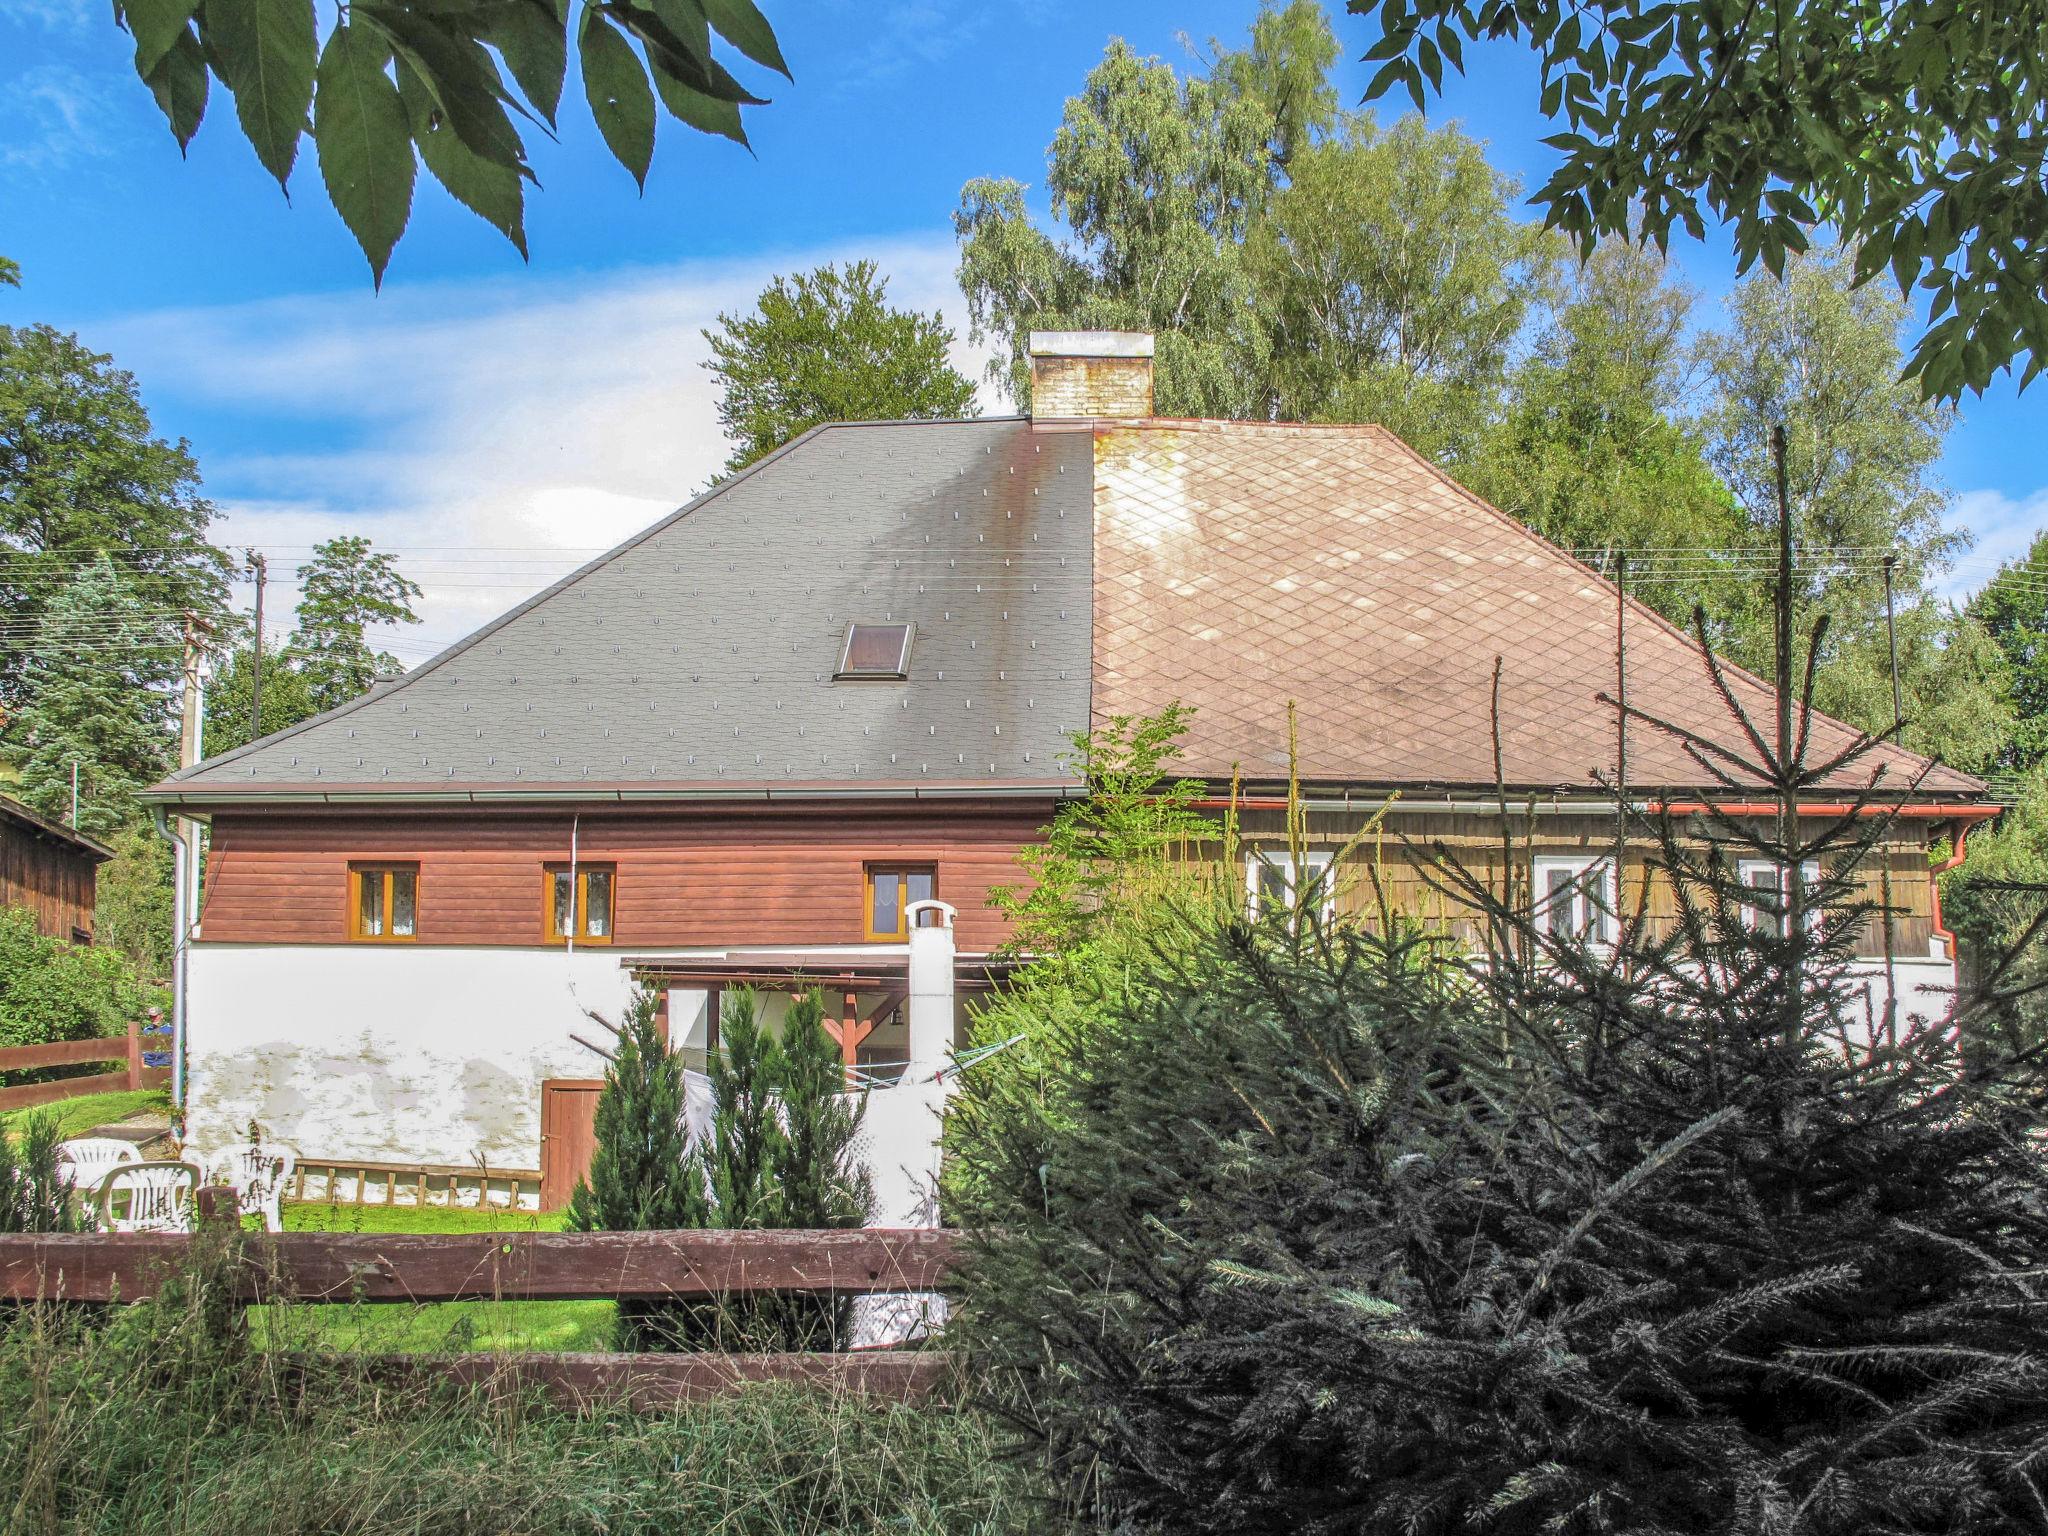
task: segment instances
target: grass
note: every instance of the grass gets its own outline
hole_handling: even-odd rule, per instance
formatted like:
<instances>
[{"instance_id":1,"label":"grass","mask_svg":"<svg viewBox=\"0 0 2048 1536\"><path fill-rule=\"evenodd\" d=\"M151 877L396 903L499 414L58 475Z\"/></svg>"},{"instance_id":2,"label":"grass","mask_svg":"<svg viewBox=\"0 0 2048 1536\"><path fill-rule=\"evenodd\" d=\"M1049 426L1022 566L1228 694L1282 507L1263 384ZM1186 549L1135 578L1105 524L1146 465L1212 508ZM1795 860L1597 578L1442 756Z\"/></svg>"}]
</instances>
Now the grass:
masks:
<instances>
[{"instance_id":1,"label":"grass","mask_svg":"<svg viewBox=\"0 0 2048 1536\"><path fill-rule=\"evenodd\" d=\"M614 1304L604 1301L509 1301L418 1304L358 1303L251 1309L252 1326L261 1340L284 1342L290 1330L311 1325L319 1334L321 1347L365 1354L464 1351L596 1351L611 1348ZM321 1202L297 1202L282 1207L287 1231L374 1232L449 1232L560 1231L564 1213L379 1205L331 1205Z\"/></svg>"},{"instance_id":2,"label":"grass","mask_svg":"<svg viewBox=\"0 0 2048 1536\"><path fill-rule=\"evenodd\" d=\"M412 1232L425 1233L563 1230L565 1213L501 1210L483 1210L429 1206L346 1205L309 1201L287 1203L282 1208L286 1230L341 1232Z\"/></svg>"},{"instance_id":3,"label":"grass","mask_svg":"<svg viewBox=\"0 0 2048 1536\"><path fill-rule=\"evenodd\" d=\"M100 1125L128 1119L148 1111L169 1111L168 1091L159 1088L86 1095L0 1114L0 1128L13 1132L25 1117L41 1113L54 1113L58 1117L60 1136L65 1139L80 1136Z\"/></svg>"},{"instance_id":4,"label":"grass","mask_svg":"<svg viewBox=\"0 0 2048 1536\"><path fill-rule=\"evenodd\" d=\"M347 1361L307 1368L234 1327L234 1308L222 1304L232 1265L203 1255L160 1295L88 1323L63 1307L24 1307L0 1331L0 1532L55 1536L479 1536L514 1533L584 1536L701 1532L733 1536L1010 1536L1033 1529L1042 1507L984 1419L938 1400L904 1405L775 1386L641 1416L608 1407L575 1411L448 1386L399 1386ZM318 1318L300 1317L292 1343L323 1342Z\"/></svg>"}]
</instances>

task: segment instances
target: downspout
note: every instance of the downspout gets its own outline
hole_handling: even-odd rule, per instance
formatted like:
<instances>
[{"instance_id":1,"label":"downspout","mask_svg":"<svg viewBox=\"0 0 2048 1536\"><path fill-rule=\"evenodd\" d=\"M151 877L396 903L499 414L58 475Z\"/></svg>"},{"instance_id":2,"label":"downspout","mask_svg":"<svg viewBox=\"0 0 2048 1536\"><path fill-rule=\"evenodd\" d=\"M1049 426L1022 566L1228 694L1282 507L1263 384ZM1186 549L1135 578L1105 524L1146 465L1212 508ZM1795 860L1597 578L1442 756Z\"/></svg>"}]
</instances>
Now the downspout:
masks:
<instances>
[{"instance_id":1,"label":"downspout","mask_svg":"<svg viewBox=\"0 0 2048 1536\"><path fill-rule=\"evenodd\" d=\"M1943 875L1959 867L1965 858L1967 835L1974 823L1968 820L1958 819L1955 824L1954 842L1951 855L1933 868L1931 888L1931 933L1944 942L1949 963L1959 965L1959 953L1955 934L1944 926L1941 904L1940 880Z\"/></svg>"},{"instance_id":2,"label":"downspout","mask_svg":"<svg viewBox=\"0 0 2048 1536\"><path fill-rule=\"evenodd\" d=\"M578 883L578 856L580 820L580 813L572 813L571 853L569 873L570 877L570 909L565 927L566 953L573 956L575 935L581 914L581 904Z\"/></svg>"},{"instance_id":3,"label":"downspout","mask_svg":"<svg viewBox=\"0 0 2048 1536\"><path fill-rule=\"evenodd\" d=\"M172 1068L171 1095L174 1108L181 1112L185 1105L185 1066L187 947L189 924L187 871L191 856L190 846L184 836L171 828L163 806L153 806L152 816L156 832L172 846L174 854L174 937L172 997Z\"/></svg>"}]
</instances>

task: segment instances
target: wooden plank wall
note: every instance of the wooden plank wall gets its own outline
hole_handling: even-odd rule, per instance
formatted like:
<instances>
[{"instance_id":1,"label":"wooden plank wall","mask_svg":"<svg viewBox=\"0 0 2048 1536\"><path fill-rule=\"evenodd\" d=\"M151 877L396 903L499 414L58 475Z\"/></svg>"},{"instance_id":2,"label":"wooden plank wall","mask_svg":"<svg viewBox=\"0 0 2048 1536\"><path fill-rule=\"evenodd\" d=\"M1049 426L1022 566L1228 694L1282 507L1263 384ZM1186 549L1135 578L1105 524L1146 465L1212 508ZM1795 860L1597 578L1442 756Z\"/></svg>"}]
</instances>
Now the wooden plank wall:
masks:
<instances>
[{"instance_id":1,"label":"wooden plank wall","mask_svg":"<svg viewBox=\"0 0 2048 1536\"><path fill-rule=\"evenodd\" d=\"M1504 851L1497 817L1476 815L1404 813L1385 817L1379 832L1354 850L1338 880L1339 909L1369 916L1379 908L1373 877L1394 909L1406 915L1447 926L1464 940L1478 937L1468 912L1449 899L1425 874L1433 847L1441 846L1473 874L1500 890ZM1899 957L1927 957L1931 951L1933 882L1925 822L1897 823L1884 849L1859 874L1865 900L1880 902L1884 867L1890 868L1893 951ZM1603 856L1613 848L1612 818L1543 815L1536 818L1515 817L1514 855L1522 899L1527 899L1528 860L1535 854ZM1306 823L1311 847L1340 848L1370 823L1362 812L1311 812ZM1623 858L1623 906L1631 914L1643 898L1651 843L1632 839ZM1285 846L1285 812L1254 809L1238 816L1243 841ZM1674 905L1669 879L1659 872L1650 880L1647 911L1653 926L1672 917ZM1859 939L1858 954L1877 959L1885 953L1882 926L1873 919Z\"/></svg>"},{"instance_id":2,"label":"wooden plank wall","mask_svg":"<svg viewBox=\"0 0 2048 1536\"><path fill-rule=\"evenodd\" d=\"M1015 856L1053 815L1051 803L978 802L969 804L745 806L603 811L582 814L575 828L578 860L616 865L614 942L621 947L859 943L863 941L866 862L936 864L939 897L959 908L957 942L964 951L992 948L1007 934L1003 920L987 906L990 888L1023 880ZM539 945L545 943L542 870L570 859L571 815L467 809L442 812L219 813L214 820L199 936L209 942L320 944L347 941L347 871L352 862L393 861L419 865L418 943L434 945Z\"/></svg>"},{"instance_id":3,"label":"wooden plank wall","mask_svg":"<svg viewBox=\"0 0 2048 1536\"><path fill-rule=\"evenodd\" d=\"M27 908L35 913L40 933L70 942L78 933L89 939L93 930L97 861L83 851L35 834L31 831L0 816L0 906Z\"/></svg>"}]
</instances>

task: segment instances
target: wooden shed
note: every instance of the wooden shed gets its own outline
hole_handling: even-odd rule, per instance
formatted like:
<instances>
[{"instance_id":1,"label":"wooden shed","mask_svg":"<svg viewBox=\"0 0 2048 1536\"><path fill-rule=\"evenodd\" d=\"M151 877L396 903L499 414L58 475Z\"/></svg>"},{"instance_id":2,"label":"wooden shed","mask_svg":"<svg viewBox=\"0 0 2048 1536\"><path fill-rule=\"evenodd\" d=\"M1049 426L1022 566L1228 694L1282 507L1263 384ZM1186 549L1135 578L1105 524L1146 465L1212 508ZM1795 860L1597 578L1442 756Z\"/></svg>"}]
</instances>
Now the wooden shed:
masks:
<instances>
[{"instance_id":1,"label":"wooden shed","mask_svg":"<svg viewBox=\"0 0 2048 1536\"><path fill-rule=\"evenodd\" d=\"M112 857L112 850L95 838L47 819L17 801L0 796L0 906L27 908L35 913L41 933L83 945L93 940L97 866Z\"/></svg>"}]
</instances>

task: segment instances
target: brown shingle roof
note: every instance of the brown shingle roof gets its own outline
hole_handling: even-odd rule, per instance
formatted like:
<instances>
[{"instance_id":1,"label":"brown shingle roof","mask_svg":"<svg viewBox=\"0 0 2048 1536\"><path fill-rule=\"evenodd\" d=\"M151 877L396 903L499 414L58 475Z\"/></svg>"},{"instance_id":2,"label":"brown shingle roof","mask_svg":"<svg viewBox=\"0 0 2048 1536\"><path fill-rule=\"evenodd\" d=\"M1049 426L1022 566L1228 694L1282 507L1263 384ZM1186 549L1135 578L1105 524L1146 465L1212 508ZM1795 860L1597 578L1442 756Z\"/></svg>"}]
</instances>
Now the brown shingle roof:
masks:
<instances>
[{"instance_id":1,"label":"brown shingle roof","mask_svg":"<svg viewBox=\"0 0 2048 1536\"><path fill-rule=\"evenodd\" d=\"M1361 785L1483 787L1493 782L1489 697L1495 656L1503 658L1501 709L1506 780L1522 788L1585 789L1615 762L1615 716L1595 695L1614 689L1616 606L1612 584L1453 482L1385 429L1152 420L1096 428L1094 718L1154 712L1175 698L1195 707L1185 767L1200 776L1276 780L1288 772L1287 702L1298 703L1299 772L1305 780ZM1686 636L1646 607L1631 602L1626 628L1630 702L1732 746L1740 732ZM1644 787L1713 788L1712 778L1666 734L1637 723L1629 729L1630 782ZM1904 789L1927 765L1914 754L1887 745L1849 769L1845 789L1883 763L1885 784ZM1935 768L1920 784L1925 796L1976 795L1983 787L1965 774ZM1734 673L1736 692L1768 734L1772 692L1757 678ZM1848 727L1817 720L1812 761L1850 741Z\"/></svg>"}]
</instances>

